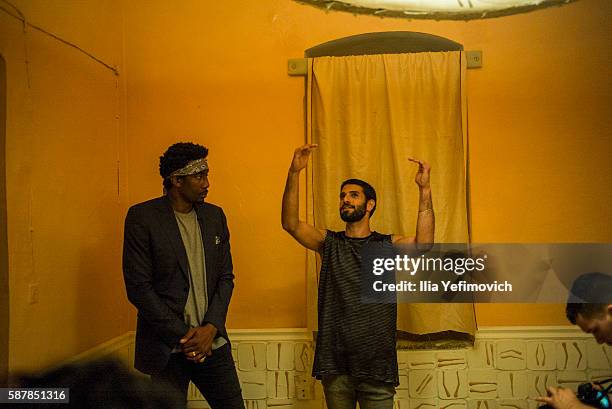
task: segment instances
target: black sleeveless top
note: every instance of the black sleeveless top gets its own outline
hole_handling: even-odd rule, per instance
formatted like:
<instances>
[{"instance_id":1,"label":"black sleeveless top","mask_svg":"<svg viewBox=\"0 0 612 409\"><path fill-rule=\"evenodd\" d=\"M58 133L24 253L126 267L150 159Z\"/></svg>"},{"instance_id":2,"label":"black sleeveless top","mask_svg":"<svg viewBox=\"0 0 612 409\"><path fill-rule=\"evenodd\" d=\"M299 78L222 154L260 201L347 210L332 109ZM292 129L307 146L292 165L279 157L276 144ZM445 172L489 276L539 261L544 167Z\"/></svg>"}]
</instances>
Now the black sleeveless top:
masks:
<instances>
[{"instance_id":1,"label":"black sleeveless top","mask_svg":"<svg viewBox=\"0 0 612 409\"><path fill-rule=\"evenodd\" d=\"M322 264L320 274L318 292L318 330L313 371L313 375L319 379L323 376L345 374L360 378L365 378L399 385L396 347L396 321L397 309L395 303L363 303L361 297L361 250L364 244L377 246L386 251L392 251L391 236L374 232L366 238L349 238L342 232L327 231L322 251Z\"/></svg>"}]
</instances>

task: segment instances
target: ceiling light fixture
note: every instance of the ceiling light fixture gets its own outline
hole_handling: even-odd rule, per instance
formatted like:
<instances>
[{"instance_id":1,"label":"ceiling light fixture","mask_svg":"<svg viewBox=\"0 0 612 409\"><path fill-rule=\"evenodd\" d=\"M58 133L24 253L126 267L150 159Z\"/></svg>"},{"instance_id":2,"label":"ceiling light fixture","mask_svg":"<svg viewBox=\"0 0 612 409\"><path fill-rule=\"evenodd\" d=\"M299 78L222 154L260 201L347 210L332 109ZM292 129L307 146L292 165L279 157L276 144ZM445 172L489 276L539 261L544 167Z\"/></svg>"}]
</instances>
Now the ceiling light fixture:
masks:
<instances>
[{"instance_id":1,"label":"ceiling light fixture","mask_svg":"<svg viewBox=\"0 0 612 409\"><path fill-rule=\"evenodd\" d=\"M395 17L442 20L470 20L497 17L521 13L552 6L559 6L578 0L332 0L294 0L300 3L310 4L328 10L335 10L344 11L356 14L369 14L384 17Z\"/></svg>"}]
</instances>

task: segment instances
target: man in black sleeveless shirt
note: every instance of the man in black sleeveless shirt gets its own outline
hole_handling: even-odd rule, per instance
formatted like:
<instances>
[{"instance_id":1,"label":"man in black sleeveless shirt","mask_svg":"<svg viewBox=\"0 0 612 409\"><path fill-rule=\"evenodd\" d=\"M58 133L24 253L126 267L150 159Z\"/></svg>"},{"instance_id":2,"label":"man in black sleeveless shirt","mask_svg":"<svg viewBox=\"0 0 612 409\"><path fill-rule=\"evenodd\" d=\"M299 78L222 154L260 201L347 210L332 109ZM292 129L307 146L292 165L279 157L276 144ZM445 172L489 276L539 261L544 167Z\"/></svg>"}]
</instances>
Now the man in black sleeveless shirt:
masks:
<instances>
[{"instance_id":1,"label":"man in black sleeveless shirt","mask_svg":"<svg viewBox=\"0 0 612 409\"><path fill-rule=\"evenodd\" d=\"M321 254L322 262L319 283L318 306L318 330L313 375L323 383L328 409L354 409L358 401L361 409L392 409L395 388L398 384L398 375L396 347L396 303L362 303L361 298L361 250L364 245L374 245L384 250L392 251L393 244L432 244L434 237L434 216L429 179L430 167L427 163L414 159L409 159L419 165L415 180L419 188L419 208L415 237L404 237L397 235L385 235L371 231L369 222L376 208L376 193L373 187L360 179L350 179L342 183L339 204L340 217L346 224L345 231L337 232L319 229L299 220L299 172L305 168L310 154L318 145L308 144L296 149L288 174L282 204L282 227L302 245Z\"/></svg>"}]
</instances>

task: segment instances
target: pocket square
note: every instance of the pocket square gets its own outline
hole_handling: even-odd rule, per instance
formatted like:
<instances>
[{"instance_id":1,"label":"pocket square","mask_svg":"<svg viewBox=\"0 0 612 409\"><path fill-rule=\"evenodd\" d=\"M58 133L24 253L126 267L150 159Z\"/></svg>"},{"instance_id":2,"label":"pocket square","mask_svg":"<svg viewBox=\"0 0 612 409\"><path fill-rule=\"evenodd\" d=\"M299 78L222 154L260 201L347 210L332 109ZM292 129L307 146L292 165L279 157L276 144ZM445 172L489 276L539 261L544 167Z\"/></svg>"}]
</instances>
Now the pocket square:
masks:
<instances>
[{"instance_id":1,"label":"pocket square","mask_svg":"<svg viewBox=\"0 0 612 409\"><path fill-rule=\"evenodd\" d=\"M219 245L221 241L220 236L215 236L215 244L218 245Z\"/></svg>"}]
</instances>

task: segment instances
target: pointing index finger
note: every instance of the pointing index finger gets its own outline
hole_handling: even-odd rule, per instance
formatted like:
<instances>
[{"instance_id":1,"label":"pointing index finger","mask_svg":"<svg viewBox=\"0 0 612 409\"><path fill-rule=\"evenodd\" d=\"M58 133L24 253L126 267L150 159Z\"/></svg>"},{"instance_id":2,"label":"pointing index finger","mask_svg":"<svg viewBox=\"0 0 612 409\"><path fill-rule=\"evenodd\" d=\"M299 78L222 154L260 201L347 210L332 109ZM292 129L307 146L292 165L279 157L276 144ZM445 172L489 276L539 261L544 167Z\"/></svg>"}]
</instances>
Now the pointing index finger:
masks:
<instances>
[{"instance_id":1,"label":"pointing index finger","mask_svg":"<svg viewBox=\"0 0 612 409\"><path fill-rule=\"evenodd\" d=\"M423 165L423 161L416 159L412 157L408 157L408 160L412 162L416 163L420 165Z\"/></svg>"}]
</instances>

